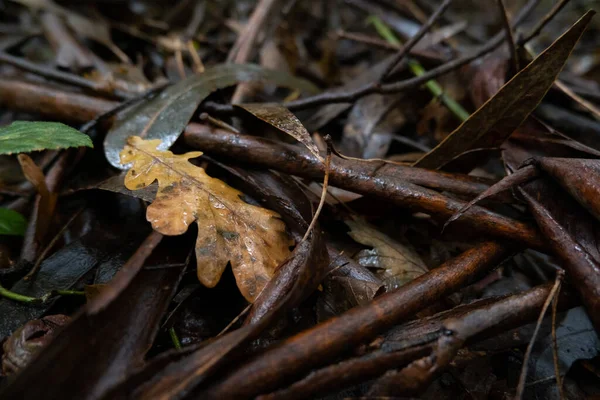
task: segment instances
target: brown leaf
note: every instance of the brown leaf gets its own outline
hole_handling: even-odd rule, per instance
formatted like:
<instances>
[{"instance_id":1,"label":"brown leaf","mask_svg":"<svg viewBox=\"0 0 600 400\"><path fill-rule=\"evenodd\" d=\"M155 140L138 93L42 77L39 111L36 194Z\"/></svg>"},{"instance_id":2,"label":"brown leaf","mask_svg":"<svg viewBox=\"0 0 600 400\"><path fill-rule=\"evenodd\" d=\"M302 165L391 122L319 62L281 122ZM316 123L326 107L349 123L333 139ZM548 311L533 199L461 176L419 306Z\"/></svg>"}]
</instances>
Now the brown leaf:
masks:
<instances>
[{"instance_id":1,"label":"brown leaf","mask_svg":"<svg viewBox=\"0 0 600 400\"><path fill-rule=\"evenodd\" d=\"M362 244L373 247L373 249L364 251L359 256L359 264L364 266L378 268L377 272L379 276L383 281L387 291L394 290L408 282L427 272L427 268L417 253L408 245L402 244L389 237L366 223L361 221L351 221L349 220L344 222L351 228L349 235L356 241Z\"/></svg>"},{"instance_id":2,"label":"brown leaf","mask_svg":"<svg viewBox=\"0 0 600 400\"><path fill-rule=\"evenodd\" d=\"M481 107L434 149L421 158L414 165L420 167L433 169L442 167L463 153L472 149L497 147L502 144L536 107L551 87L574 47L583 33L595 12L589 11L547 49L503 86L498 93ZM474 158L463 162L456 168L463 171L472 169Z\"/></svg>"},{"instance_id":3,"label":"brown leaf","mask_svg":"<svg viewBox=\"0 0 600 400\"><path fill-rule=\"evenodd\" d=\"M2 373L6 375L10 375L18 372L26 366L41 348L45 347L55 335L57 330L69 322L70 318L64 315L50 315L37 320L31 320L14 332L3 344L2 369Z\"/></svg>"},{"instance_id":4,"label":"brown leaf","mask_svg":"<svg viewBox=\"0 0 600 400\"><path fill-rule=\"evenodd\" d=\"M39 205L34 209L35 233L35 237L38 244L43 244L56 208L57 197L56 193L50 192L46 184L45 177L42 171L28 155L24 154L18 154L18 160L22 169L23 173L28 181L35 187L39 195Z\"/></svg>"},{"instance_id":5,"label":"brown leaf","mask_svg":"<svg viewBox=\"0 0 600 400\"><path fill-rule=\"evenodd\" d=\"M279 104L273 103L248 103L246 104L239 104L235 106L244 110L281 131L291 136L307 147L310 152L323 162L324 161L320 154L318 149L307 130L296 116L285 107Z\"/></svg>"},{"instance_id":6,"label":"brown leaf","mask_svg":"<svg viewBox=\"0 0 600 400\"><path fill-rule=\"evenodd\" d=\"M157 180L159 187L156 199L147 209L147 217L156 231L166 235L179 235L185 233L191 223L196 222L198 226L198 236L196 244L196 254L199 280L207 287L214 287L219 281L228 261L230 261L240 290L248 301L253 301L273 275L277 266L288 257L290 241L285 231L285 225L275 212L245 203L240 197L242 193L230 187L220 180L208 176L203 169L193 165L187 160L200 156L202 152L190 152L183 155L175 155L169 151L159 151L160 140L145 141L138 137L131 137L121 155L121 162L134 164L125 177L125 186L132 190L146 187Z\"/></svg>"}]
</instances>

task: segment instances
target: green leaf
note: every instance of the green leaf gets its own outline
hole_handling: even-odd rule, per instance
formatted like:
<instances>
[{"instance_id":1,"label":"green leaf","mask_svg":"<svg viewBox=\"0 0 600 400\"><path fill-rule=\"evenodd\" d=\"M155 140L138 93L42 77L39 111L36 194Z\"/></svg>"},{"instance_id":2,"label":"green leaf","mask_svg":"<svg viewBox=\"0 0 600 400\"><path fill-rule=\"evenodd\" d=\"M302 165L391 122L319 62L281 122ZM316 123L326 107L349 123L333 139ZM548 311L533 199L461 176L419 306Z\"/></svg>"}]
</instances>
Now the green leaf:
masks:
<instances>
[{"instance_id":1,"label":"green leaf","mask_svg":"<svg viewBox=\"0 0 600 400\"><path fill-rule=\"evenodd\" d=\"M91 139L86 135L75 129L61 123L53 122L38 122L16 121L8 126L0 127L0 154L8 154L29 152L50 149L54 150L71 147L78 147L82 146L93 147Z\"/></svg>"},{"instance_id":2,"label":"green leaf","mask_svg":"<svg viewBox=\"0 0 600 400\"><path fill-rule=\"evenodd\" d=\"M589 11L550 46L502 87L499 91L438 145L413 165L417 167L433 169L440 168L452 161L452 166L445 168L457 171L468 172L479 160L476 153L469 153L458 163L456 159L462 154L471 150L499 147L521 124L538 105L551 87L594 14L593 10Z\"/></svg>"},{"instance_id":3,"label":"green leaf","mask_svg":"<svg viewBox=\"0 0 600 400\"><path fill-rule=\"evenodd\" d=\"M223 64L207 69L201 74L191 76L169 87L152 99L128 110L114 126L107 135L104 144L106 158L114 167L126 169L121 163L119 154L126 144L127 138L131 136L139 136L146 140L155 139L160 139L162 143L158 150L166 150L173 144L182 132L200 103L209 95L216 90L237 84L241 82L262 81L290 88L301 90L308 93L314 93L319 91L312 83L280 71L267 70L257 65L251 64Z\"/></svg>"},{"instance_id":4,"label":"green leaf","mask_svg":"<svg viewBox=\"0 0 600 400\"><path fill-rule=\"evenodd\" d=\"M15 211L8 209L4 208L0 208L0 235L15 235L20 236L24 235L26 228L27 224L27 220L19 213Z\"/></svg>"}]
</instances>

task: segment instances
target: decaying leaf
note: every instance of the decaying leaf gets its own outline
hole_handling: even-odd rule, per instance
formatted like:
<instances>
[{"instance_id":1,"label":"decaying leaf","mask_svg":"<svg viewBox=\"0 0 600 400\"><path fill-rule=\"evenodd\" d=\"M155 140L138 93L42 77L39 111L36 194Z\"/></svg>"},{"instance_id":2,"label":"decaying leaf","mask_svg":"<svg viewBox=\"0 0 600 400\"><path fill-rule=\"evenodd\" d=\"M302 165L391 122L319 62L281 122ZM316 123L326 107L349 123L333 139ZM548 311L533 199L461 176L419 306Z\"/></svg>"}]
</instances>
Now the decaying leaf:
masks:
<instances>
[{"instance_id":1,"label":"decaying leaf","mask_svg":"<svg viewBox=\"0 0 600 400\"><path fill-rule=\"evenodd\" d=\"M590 11L581 18L565 33L560 37L547 49L503 86L497 94L489 100L435 148L420 159L414 165L418 167L434 169L442 167L466 152L474 149L499 147L536 107L551 87L595 12ZM473 166L471 160L464 165L458 166L453 169L470 170Z\"/></svg>"},{"instance_id":2,"label":"decaying leaf","mask_svg":"<svg viewBox=\"0 0 600 400\"><path fill-rule=\"evenodd\" d=\"M349 226L351 230L349 234L354 240L364 245L373 247L373 250L365 250L360 252L358 261L362 266L377 268L377 273L383 281L387 291L393 290L427 272L427 268L417 253L408 245L400 243L389 237L373 227L362 221L356 221L348 220L344 222Z\"/></svg>"},{"instance_id":3,"label":"decaying leaf","mask_svg":"<svg viewBox=\"0 0 600 400\"><path fill-rule=\"evenodd\" d=\"M17 373L26 366L41 348L45 347L56 334L58 330L70 321L70 317L63 315L50 315L37 320L31 320L17 330L4 342L3 347L4 353L2 357L1 372L5 375L11 375Z\"/></svg>"},{"instance_id":4,"label":"decaying leaf","mask_svg":"<svg viewBox=\"0 0 600 400\"><path fill-rule=\"evenodd\" d=\"M138 137L131 137L121 154L121 162L134 164L125 177L125 186L131 190L143 188L157 181L159 187L155 201L147 208L147 217L156 231L166 235L179 235L185 233L191 223L196 222L198 226L198 236L196 244L196 254L199 280L207 287L214 287L219 281L228 261L230 261L240 290L247 300L253 301L273 275L277 266L288 257L290 242L285 230L285 225L275 212L245 203L240 197L242 193L230 187L220 180L208 176L203 169L193 165L187 160L200 156L202 152L191 152L181 155L176 155L169 151L159 151L160 140L144 140Z\"/></svg>"},{"instance_id":5,"label":"decaying leaf","mask_svg":"<svg viewBox=\"0 0 600 400\"><path fill-rule=\"evenodd\" d=\"M236 106L248 112L263 121L271 125L281 131L291 136L306 146L311 153L316 156L319 160L324 161L320 154L318 149L307 130L296 116L284 106L274 103L248 103L246 104L240 104Z\"/></svg>"}]
</instances>

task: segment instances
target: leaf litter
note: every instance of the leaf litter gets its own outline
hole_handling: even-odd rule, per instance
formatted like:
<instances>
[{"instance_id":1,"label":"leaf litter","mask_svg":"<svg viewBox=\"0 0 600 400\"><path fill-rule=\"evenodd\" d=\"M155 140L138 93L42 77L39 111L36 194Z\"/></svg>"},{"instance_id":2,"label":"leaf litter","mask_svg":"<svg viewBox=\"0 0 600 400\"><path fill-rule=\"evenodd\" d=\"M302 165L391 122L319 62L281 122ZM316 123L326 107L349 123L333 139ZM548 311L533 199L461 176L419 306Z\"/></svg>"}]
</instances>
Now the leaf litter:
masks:
<instances>
[{"instance_id":1,"label":"leaf litter","mask_svg":"<svg viewBox=\"0 0 600 400\"><path fill-rule=\"evenodd\" d=\"M588 2L559 0L553 8L535 0L497 1L496 7L460 2L342 2L335 7L316 1L167 2L142 0L106 6L103 2L20 0L5 3L0 18L0 78L0 132L22 129L17 135L0 135L0 149L7 148L0 169L0 316L1 398L98 399L153 398L245 398L276 399L393 397L428 398L586 398L600 394L598 354L599 261L598 145L599 60L594 51L599 31ZM49 320L69 316L50 330Z\"/></svg>"}]
</instances>

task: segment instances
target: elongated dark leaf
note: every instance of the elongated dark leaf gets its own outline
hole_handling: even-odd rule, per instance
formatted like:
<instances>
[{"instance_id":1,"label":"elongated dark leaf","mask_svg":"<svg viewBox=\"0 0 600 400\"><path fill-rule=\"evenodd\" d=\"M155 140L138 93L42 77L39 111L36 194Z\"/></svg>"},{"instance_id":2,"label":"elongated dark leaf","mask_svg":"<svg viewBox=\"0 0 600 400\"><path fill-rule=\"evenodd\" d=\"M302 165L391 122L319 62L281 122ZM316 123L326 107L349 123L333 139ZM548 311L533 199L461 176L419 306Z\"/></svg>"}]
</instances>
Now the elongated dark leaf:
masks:
<instances>
[{"instance_id":1,"label":"elongated dark leaf","mask_svg":"<svg viewBox=\"0 0 600 400\"><path fill-rule=\"evenodd\" d=\"M311 93L316 92L316 87L307 81L279 71L266 70L257 65L249 64L228 64L213 67L198 75L194 75L175 84L166 89L162 93L151 100L129 110L107 135L104 144L105 155L110 163L117 168L125 169L120 162L119 153L124 147L129 136L139 136L145 139L162 139L160 150L166 150L173 144L183 130L201 101L214 91L223 88L242 82L257 81L266 81Z\"/></svg>"},{"instance_id":2,"label":"elongated dark leaf","mask_svg":"<svg viewBox=\"0 0 600 400\"><path fill-rule=\"evenodd\" d=\"M61 123L51 122L39 122L15 121L11 125L0 128L0 154L8 154L28 152L49 149L59 149L71 147L78 147L82 146L93 147L91 140L88 136L75 129Z\"/></svg>"},{"instance_id":3,"label":"elongated dark leaf","mask_svg":"<svg viewBox=\"0 0 600 400\"><path fill-rule=\"evenodd\" d=\"M435 148L416 162L414 166L433 169L440 168L460 155L470 150L481 148L491 148L500 146L537 106L552 85L594 14L593 10L589 11L547 49L503 86L497 94L489 100ZM473 158L457 166L454 162L455 169L466 171L473 167Z\"/></svg>"},{"instance_id":4,"label":"elongated dark leaf","mask_svg":"<svg viewBox=\"0 0 600 400\"><path fill-rule=\"evenodd\" d=\"M296 116L284 106L274 103L265 103L259 104L249 103L247 104L240 104L236 106L248 112L263 121L271 125L281 131L291 136L307 147L309 151L319 159L323 161L318 149L307 130Z\"/></svg>"}]
</instances>

